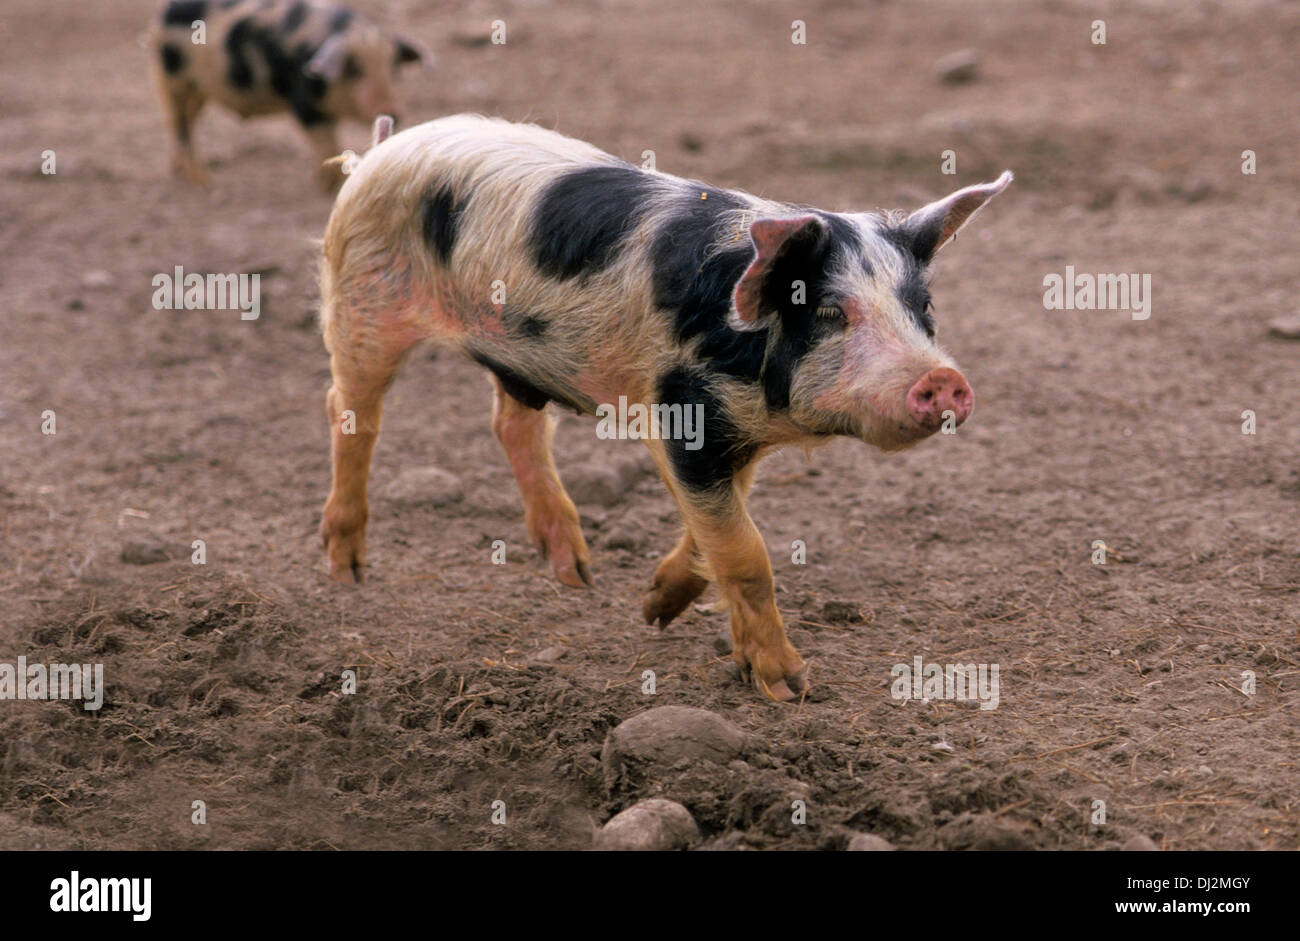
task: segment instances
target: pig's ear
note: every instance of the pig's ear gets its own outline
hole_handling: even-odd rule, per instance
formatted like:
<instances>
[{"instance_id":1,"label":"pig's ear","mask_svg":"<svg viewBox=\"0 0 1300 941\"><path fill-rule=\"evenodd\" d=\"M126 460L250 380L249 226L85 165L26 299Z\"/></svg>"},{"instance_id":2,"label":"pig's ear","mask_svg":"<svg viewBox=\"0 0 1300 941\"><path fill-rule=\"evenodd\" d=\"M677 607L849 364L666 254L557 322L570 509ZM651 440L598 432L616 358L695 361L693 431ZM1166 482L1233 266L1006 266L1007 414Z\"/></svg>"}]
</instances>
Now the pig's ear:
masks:
<instances>
[{"instance_id":1,"label":"pig's ear","mask_svg":"<svg viewBox=\"0 0 1300 941\"><path fill-rule=\"evenodd\" d=\"M396 62L398 66L419 61L426 71L432 69L435 63L435 58L430 50L420 42L398 36L393 39L396 55Z\"/></svg>"},{"instance_id":2,"label":"pig's ear","mask_svg":"<svg viewBox=\"0 0 1300 941\"><path fill-rule=\"evenodd\" d=\"M902 241L922 265L928 264L938 250L954 236L986 203L1009 185L1013 179L1011 171L1005 171L996 181L970 186L957 191L910 214L896 231Z\"/></svg>"},{"instance_id":3,"label":"pig's ear","mask_svg":"<svg viewBox=\"0 0 1300 941\"><path fill-rule=\"evenodd\" d=\"M797 251L814 250L823 244L829 234L827 224L819 217L811 213L792 217L778 218L759 218L750 224L749 233L756 254L734 289L732 306L728 319L729 326L738 331L752 331L766 326L761 314L763 293L773 269L779 261Z\"/></svg>"},{"instance_id":4,"label":"pig's ear","mask_svg":"<svg viewBox=\"0 0 1300 941\"><path fill-rule=\"evenodd\" d=\"M347 41L344 33L335 33L325 40L305 66L304 71L308 74L330 81L336 81L341 75L348 52Z\"/></svg>"}]
</instances>

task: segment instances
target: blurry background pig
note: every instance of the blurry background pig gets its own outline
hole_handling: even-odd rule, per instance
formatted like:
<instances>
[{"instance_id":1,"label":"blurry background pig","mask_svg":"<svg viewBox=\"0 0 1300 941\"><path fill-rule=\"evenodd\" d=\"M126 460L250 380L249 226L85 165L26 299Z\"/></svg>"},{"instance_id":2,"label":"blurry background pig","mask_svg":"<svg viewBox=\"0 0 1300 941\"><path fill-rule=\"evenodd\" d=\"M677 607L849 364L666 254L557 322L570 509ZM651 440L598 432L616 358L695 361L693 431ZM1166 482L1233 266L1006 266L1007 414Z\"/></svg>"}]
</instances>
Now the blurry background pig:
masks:
<instances>
[{"instance_id":1,"label":"blurry background pig","mask_svg":"<svg viewBox=\"0 0 1300 941\"><path fill-rule=\"evenodd\" d=\"M300 0L171 0L162 10L150 35L155 77L173 138L173 171L196 183L206 183L207 175L194 149L194 123L208 99L218 102L244 118L288 111L296 118L310 142L320 184L328 191L341 181L340 169L322 163L338 152L337 123L344 117L367 123L381 113L401 118L393 80L401 64L419 61L431 64L431 57L421 44L386 34L366 18L343 7Z\"/></svg>"},{"instance_id":2,"label":"blurry background pig","mask_svg":"<svg viewBox=\"0 0 1300 941\"><path fill-rule=\"evenodd\" d=\"M321 526L332 575L347 582L363 577L369 463L379 430L382 398L405 354L418 342L431 338L458 348L494 374L494 427L523 495L526 526L565 585L590 585L589 553L575 508L555 471L545 407L551 400L584 414L617 400L703 411L703 444L670 438L645 441L686 522L681 541L659 566L642 610L648 623L668 624L715 580L730 612L734 658L762 693L787 700L805 686L804 663L785 637L765 544L744 506L758 458L775 447L817 444L845 434L890 451L906 447L971 414L974 393L950 357L937 345L925 272L934 255L976 211L1011 182L1011 176L962 189L911 214L831 213L767 200L633 167L584 143L535 127L462 114L421 125L382 142L361 160L338 196L324 239L322 323L334 381L326 402L332 427L333 479Z\"/></svg>"}]
</instances>

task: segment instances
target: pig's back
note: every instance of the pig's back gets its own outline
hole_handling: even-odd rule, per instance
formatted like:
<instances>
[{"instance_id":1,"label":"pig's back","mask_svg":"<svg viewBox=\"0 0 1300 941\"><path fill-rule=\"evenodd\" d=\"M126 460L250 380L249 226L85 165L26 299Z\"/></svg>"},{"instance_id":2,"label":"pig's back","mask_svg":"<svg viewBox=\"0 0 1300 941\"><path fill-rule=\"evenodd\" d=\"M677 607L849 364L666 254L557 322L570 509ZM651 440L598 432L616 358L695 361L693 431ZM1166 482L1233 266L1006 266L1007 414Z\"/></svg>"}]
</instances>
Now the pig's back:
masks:
<instances>
[{"instance_id":1,"label":"pig's back","mask_svg":"<svg viewBox=\"0 0 1300 941\"><path fill-rule=\"evenodd\" d=\"M694 284L701 266L737 214L772 204L744 193L719 189L629 165L589 144L541 128L471 115L456 115L412 127L377 145L360 160L341 190L326 232L323 284L328 294L336 284L368 285L352 295L372 294L377 282L428 316L429 334L458 342L473 356L523 373L543 349L552 374L577 376L577 395L562 396L568 402L605 401L630 387L583 381L598 373L655 373L648 360L674 356L674 308L688 307L688 334L698 333L705 320L721 329L730 289L719 281L704 299ZM733 241L735 277L743 269L748 251L737 237ZM609 350L639 363L601 363ZM545 341L526 335L528 327L544 329Z\"/></svg>"}]
</instances>

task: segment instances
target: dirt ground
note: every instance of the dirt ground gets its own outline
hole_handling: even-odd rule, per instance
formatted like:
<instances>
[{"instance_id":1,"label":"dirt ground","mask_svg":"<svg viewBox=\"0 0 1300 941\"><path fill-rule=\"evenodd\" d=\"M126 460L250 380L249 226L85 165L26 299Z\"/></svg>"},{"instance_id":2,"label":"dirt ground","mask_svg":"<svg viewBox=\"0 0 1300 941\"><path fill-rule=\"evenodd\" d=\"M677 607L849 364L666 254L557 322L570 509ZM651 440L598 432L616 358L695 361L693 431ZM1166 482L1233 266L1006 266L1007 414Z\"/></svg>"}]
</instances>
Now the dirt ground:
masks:
<instances>
[{"instance_id":1,"label":"dirt ground","mask_svg":"<svg viewBox=\"0 0 1300 941\"><path fill-rule=\"evenodd\" d=\"M7 0L0 35L0 319L0 661L104 663L108 700L97 714L70 703L0 701L0 848L585 848L608 817L648 795L681 801L711 848L841 849L854 831L878 834L901 848L1117 849L1143 835L1164 849L1300 848L1300 344L1268 337L1270 318L1296 314L1300 4L1281 2L693 2L373 0L354 4L428 42L439 67L404 81L412 119L470 110L543 123L637 162L651 149L661 170L831 209L910 208L1010 167L1018 179L940 258L934 290L941 337L977 390L977 412L959 432L889 457L847 440L765 462L750 507L771 549L781 610L816 685L802 704L768 704L739 682L713 644L725 616L694 610L662 632L639 622L641 592L678 533L674 504L651 474L610 505L582 505L597 587L588 593L560 587L527 540L515 484L490 430L486 374L447 353L414 356L390 393L374 467L368 584L353 590L329 582L316 529L329 482L326 358L316 324L316 246L331 204L315 190L305 145L288 119L204 114L197 141L214 174L206 191L170 179L164 131L138 41L154 1ZM605 787L598 756L609 729L653 705L701 706L738 724L758 742L742 762L691 764ZM914 659L1000 665L1000 706L893 700L891 666ZM189 271L262 273L263 313L154 310L151 277L179 265ZM1151 274L1152 312L1044 310L1043 277L1065 269ZM643 457L638 443L599 441L593 421L562 414L555 445L562 476ZM975 82L941 83L935 61L965 47L980 54ZM454 475L426 497L400 481L431 466ZM505 46L475 42L496 17L508 23ZM342 670L359 671L357 694L339 694ZM807 22L807 45L790 42L792 19ZM957 175L939 173L945 149L957 153ZM1091 43L1092 20L1106 20L1107 44ZM1241 173L1243 150L1257 153L1258 174ZM1092 564L1094 540L1111 548L1107 565ZM57 173L41 174L42 151L56 151ZM190 563L193 540L205 540L206 565ZM490 563L493 541L506 542L507 564ZM793 541L807 543L807 565L792 564ZM207 825L191 823L193 801L206 802ZM364 147L367 129L350 127L347 146ZM1256 413L1257 434L1242 434L1243 410ZM792 822L792 800L806 801L806 823Z\"/></svg>"}]
</instances>

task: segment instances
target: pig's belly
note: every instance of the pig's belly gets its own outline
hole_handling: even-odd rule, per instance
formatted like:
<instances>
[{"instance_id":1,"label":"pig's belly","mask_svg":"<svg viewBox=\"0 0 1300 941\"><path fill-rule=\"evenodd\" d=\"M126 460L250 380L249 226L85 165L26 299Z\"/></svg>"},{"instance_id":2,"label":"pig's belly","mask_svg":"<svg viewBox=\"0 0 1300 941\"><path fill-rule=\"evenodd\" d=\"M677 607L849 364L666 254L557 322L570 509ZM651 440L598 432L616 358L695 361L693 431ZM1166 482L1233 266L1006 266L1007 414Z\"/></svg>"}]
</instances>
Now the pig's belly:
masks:
<instances>
[{"instance_id":1,"label":"pig's belly","mask_svg":"<svg viewBox=\"0 0 1300 941\"><path fill-rule=\"evenodd\" d=\"M244 118L283 112L288 110L288 102L269 91L244 92L227 86L214 91L213 98L227 108Z\"/></svg>"}]
</instances>

